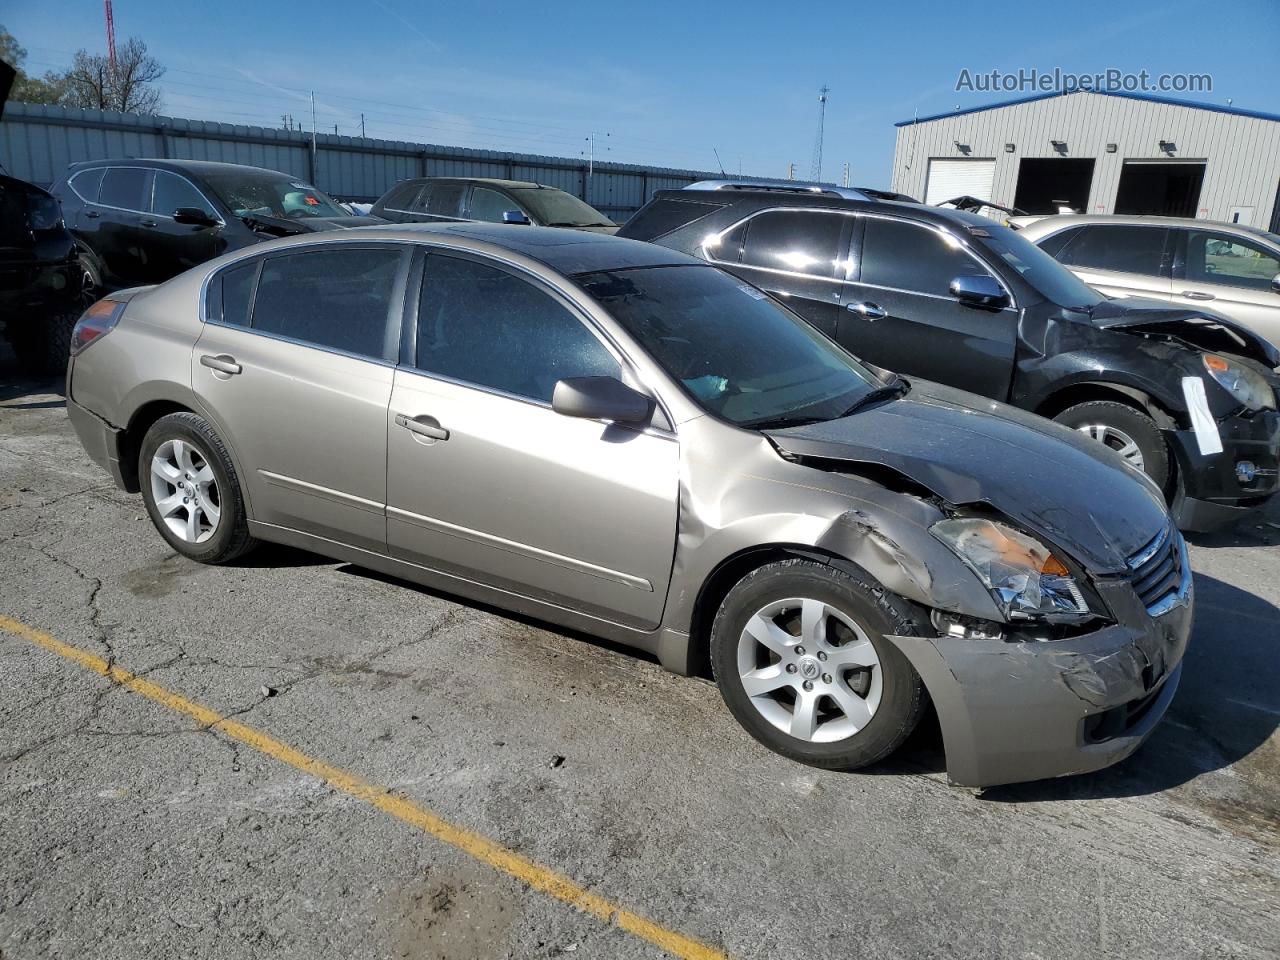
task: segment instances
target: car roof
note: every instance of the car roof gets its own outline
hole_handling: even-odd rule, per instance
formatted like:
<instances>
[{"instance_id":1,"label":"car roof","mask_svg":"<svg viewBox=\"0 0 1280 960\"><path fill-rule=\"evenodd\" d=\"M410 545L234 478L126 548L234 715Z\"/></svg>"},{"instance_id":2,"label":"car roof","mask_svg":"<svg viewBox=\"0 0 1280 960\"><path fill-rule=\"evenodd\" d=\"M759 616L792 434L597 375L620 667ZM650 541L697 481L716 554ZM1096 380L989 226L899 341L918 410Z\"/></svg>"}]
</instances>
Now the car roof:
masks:
<instances>
[{"instance_id":1,"label":"car roof","mask_svg":"<svg viewBox=\"0 0 1280 960\"><path fill-rule=\"evenodd\" d=\"M1247 225L1205 219L1168 217L1145 215L1109 215L1103 214L1075 215L1046 215L1027 225L1024 230L1039 233L1046 230L1086 224L1135 225L1205 229L1234 233L1251 237L1262 237L1274 240L1274 235L1260 228Z\"/></svg>"},{"instance_id":2,"label":"car roof","mask_svg":"<svg viewBox=\"0 0 1280 960\"><path fill-rule=\"evenodd\" d=\"M70 165L69 172L108 166L134 166L166 170L194 175L218 173L229 175L250 171L254 173L290 177L294 175L279 170L235 163L195 160L144 158L110 158L102 160L84 161ZM296 178L306 182L304 178Z\"/></svg>"},{"instance_id":3,"label":"car roof","mask_svg":"<svg viewBox=\"0 0 1280 960\"><path fill-rule=\"evenodd\" d=\"M723 202L725 206L753 209L766 207L839 209L854 212L879 213L939 224L958 224L985 227L1001 226L1000 222L978 214L912 202L848 199L828 194L779 192L774 190L759 190L738 189L695 193L683 189L658 191L654 198L702 202Z\"/></svg>"},{"instance_id":4,"label":"car roof","mask_svg":"<svg viewBox=\"0 0 1280 960\"><path fill-rule=\"evenodd\" d=\"M560 189L529 181L511 180L496 178L439 176L425 177L407 178L399 183L420 183L446 181L481 184L510 189Z\"/></svg>"},{"instance_id":5,"label":"car roof","mask_svg":"<svg viewBox=\"0 0 1280 960\"><path fill-rule=\"evenodd\" d=\"M637 267L687 265L707 266L706 262L668 248L610 235L559 228L471 221L397 224L358 227L333 233L310 234L273 241L272 246L314 243L319 238L327 242L382 240L400 240L458 239L461 247L483 253L500 255L505 252L534 261L565 275Z\"/></svg>"}]
</instances>

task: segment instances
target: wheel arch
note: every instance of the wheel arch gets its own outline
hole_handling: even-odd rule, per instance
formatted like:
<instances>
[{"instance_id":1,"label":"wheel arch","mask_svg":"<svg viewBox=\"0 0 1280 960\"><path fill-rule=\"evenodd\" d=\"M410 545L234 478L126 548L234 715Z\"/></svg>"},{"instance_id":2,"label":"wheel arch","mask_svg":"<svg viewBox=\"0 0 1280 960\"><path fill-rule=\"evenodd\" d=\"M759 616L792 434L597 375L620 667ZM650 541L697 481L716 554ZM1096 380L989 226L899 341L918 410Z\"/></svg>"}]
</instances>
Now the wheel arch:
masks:
<instances>
[{"instance_id":1,"label":"wheel arch","mask_svg":"<svg viewBox=\"0 0 1280 960\"><path fill-rule=\"evenodd\" d=\"M1051 420L1071 407L1088 401L1109 401L1122 403L1152 418L1161 429L1176 429L1176 421L1172 413L1150 393L1137 387L1112 381L1087 380L1075 382L1062 387L1049 394L1035 407L1034 412Z\"/></svg>"},{"instance_id":2,"label":"wheel arch","mask_svg":"<svg viewBox=\"0 0 1280 960\"><path fill-rule=\"evenodd\" d=\"M119 461L122 478L127 492L136 493L140 491L140 479L138 471L138 460L142 439L153 424L166 415L183 412L199 414L192 405L166 398L157 398L145 402L132 413L126 426L121 432L119 439Z\"/></svg>"}]
</instances>

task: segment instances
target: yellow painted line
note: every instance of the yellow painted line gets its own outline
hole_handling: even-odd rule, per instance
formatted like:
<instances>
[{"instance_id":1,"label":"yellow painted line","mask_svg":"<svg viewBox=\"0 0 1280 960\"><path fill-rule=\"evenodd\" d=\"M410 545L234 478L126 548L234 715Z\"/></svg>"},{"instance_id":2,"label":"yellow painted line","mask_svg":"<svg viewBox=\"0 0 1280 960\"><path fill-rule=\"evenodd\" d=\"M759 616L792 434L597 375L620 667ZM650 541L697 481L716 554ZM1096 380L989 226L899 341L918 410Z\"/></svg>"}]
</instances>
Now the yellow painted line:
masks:
<instances>
[{"instance_id":1,"label":"yellow painted line","mask_svg":"<svg viewBox=\"0 0 1280 960\"><path fill-rule=\"evenodd\" d=\"M507 875L685 960L728 960L723 952L666 928L582 887L565 875L537 863L477 833L454 824L386 788L366 781L356 775L318 760L254 728L225 718L216 712L116 666L91 653L62 642L47 633L0 614L0 629L22 638L172 710L192 717L204 728L214 730L293 767L440 840Z\"/></svg>"}]
</instances>

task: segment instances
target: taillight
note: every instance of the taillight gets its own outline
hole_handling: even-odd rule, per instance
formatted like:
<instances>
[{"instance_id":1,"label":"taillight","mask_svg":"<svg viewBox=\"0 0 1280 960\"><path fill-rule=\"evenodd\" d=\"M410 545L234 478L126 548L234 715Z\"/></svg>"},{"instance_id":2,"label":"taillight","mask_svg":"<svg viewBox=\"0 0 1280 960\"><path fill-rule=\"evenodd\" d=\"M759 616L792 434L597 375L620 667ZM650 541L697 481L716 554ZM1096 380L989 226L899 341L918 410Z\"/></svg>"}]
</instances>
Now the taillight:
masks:
<instances>
[{"instance_id":1,"label":"taillight","mask_svg":"<svg viewBox=\"0 0 1280 960\"><path fill-rule=\"evenodd\" d=\"M70 346L70 356L76 356L98 339L115 327L126 306L125 302L109 299L103 299L92 305L81 317L73 329Z\"/></svg>"}]
</instances>

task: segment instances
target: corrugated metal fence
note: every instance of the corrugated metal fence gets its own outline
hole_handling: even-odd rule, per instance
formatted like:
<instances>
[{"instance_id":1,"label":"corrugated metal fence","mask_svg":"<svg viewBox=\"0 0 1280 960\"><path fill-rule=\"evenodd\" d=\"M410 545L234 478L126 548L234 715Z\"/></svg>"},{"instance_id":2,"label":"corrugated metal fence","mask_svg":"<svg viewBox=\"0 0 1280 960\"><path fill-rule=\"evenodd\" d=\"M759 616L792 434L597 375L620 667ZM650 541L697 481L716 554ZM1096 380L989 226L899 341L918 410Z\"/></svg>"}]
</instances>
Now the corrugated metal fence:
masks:
<instances>
[{"instance_id":1,"label":"corrugated metal fence","mask_svg":"<svg viewBox=\"0 0 1280 960\"><path fill-rule=\"evenodd\" d=\"M374 201L399 179L423 176L491 177L534 181L571 192L621 223L660 189L677 189L697 180L717 176L709 172L613 163L595 163L591 175L584 160L500 152L436 145L319 134L313 156L310 133L175 118L13 103L7 105L0 127L0 160L9 174L47 187L59 178L69 163L108 158L159 158L207 160L247 164L279 170L307 180L341 200Z\"/></svg>"}]
</instances>

